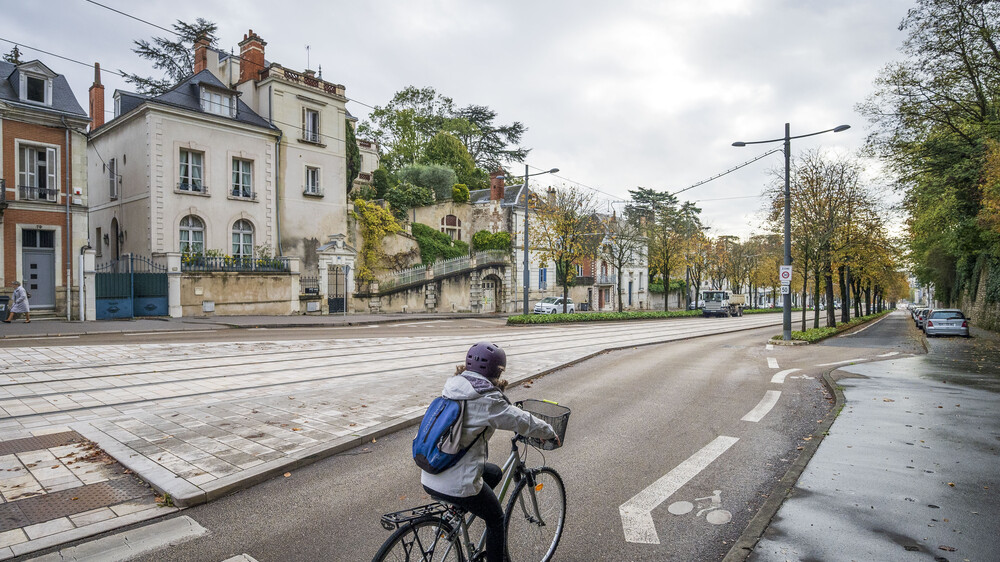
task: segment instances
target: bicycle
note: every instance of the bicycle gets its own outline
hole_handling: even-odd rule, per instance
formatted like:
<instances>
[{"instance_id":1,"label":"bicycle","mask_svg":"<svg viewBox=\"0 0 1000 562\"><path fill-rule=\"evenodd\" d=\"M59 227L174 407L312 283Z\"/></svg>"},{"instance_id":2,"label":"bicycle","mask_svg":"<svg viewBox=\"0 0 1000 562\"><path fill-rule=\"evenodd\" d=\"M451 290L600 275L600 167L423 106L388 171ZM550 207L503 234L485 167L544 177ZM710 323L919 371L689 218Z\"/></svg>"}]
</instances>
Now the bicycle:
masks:
<instances>
[{"instance_id":1,"label":"bicycle","mask_svg":"<svg viewBox=\"0 0 1000 562\"><path fill-rule=\"evenodd\" d=\"M522 453L518 443L523 443L540 451L556 449L563 442L570 410L553 402L526 399L515 404L551 424L559 436L559 445L554 441L542 441L517 435L511 438L511 453L502 468L503 476L498 486L501 505L506 501L504 520L508 554L511 560L521 562L530 560L549 561L557 548L565 523L566 502L565 489L561 476L551 467L543 466L528 468L525 464L528 448ZM460 562L485 560L485 530L474 544L470 537L470 527L477 517L454 505L441 500L429 504L383 515L380 522L385 529L393 532L373 558L373 562L440 562L449 561Z\"/></svg>"}]
</instances>

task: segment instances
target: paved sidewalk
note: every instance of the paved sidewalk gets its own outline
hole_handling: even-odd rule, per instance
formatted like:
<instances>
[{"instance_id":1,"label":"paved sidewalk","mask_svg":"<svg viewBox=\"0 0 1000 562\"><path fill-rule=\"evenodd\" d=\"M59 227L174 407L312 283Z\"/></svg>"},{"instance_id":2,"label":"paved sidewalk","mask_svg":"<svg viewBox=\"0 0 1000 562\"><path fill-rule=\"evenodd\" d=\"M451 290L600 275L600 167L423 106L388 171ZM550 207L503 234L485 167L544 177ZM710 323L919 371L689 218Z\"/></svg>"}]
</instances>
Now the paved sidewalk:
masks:
<instances>
[{"instance_id":1,"label":"paved sidewalk","mask_svg":"<svg viewBox=\"0 0 1000 562\"><path fill-rule=\"evenodd\" d=\"M55 337L59 336L155 332L196 331L209 329L220 330L238 328L288 328L338 326L354 326L427 320L439 320L465 318L505 318L507 315L488 315L465 313L393 313L389 314L311 315L267 316L216 316L171 318L167 317L87 322L67 321L63 318L35 317L29 324L16 319L12 324L0 324L0 340L16 340L24 338Z\"/></svg>"},{"instance_id":2,"label":"paved sidewalk","mask_svg":"<svg viewBox=\"0 0 1000 562\"><path fill-rule=\"evenodd\" d=\"M0 349L0 426L6 439L26 438L53 428L75 431L91 441L165 495L164 500L183 507L198 504L349 449L415 423L470 344L467 337L442 336L289 341L246 341L222 343L96 345ZM515 359L506 377L514 384L607 350L781 324L778 315L759 315L715 321L698 318L614 324L565 326L558 331L535 327L495 336ZM35 551L39 545L23 542L0 546L0 558ZM43 548L64 537L50 534Z\"/></svg>"},{"instance_id":3,"label":"paved sidewalk","mask_svg":"<svg viewBox=\"0 0 1000 562\"><path fill-rule=\"evenodd\" d=\"M930 355L847 366L833 373L837 385L843 388L845 406L748 558L752 561L819 560L852 560L947 561L996 560L1000 551L998 535L1000 478L1000 417L1000 336L974 329L975 340L937 339L929 342Z\"/></svg>"}]
</instances>

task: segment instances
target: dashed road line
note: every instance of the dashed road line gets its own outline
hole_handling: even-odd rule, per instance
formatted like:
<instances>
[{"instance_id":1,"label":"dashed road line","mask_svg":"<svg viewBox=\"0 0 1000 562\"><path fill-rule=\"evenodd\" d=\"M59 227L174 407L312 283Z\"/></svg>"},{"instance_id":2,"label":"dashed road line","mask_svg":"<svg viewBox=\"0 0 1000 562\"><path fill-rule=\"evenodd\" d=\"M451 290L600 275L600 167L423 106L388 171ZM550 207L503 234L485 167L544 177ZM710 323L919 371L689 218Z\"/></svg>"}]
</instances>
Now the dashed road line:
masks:
<instances>
[{"instance_id":1,"label":"dashed road line","mask_svg":"<svg viewBox=\"0 0 1000 562\"><path fill-rule=\"evenodd\" d=\"M777 372L772 378L770 382L777 384L783 384L786 376L801 369L794 368Z\"/></svg>"},{"instance_id":2,"label":"dashed road line","mask_svg":"<svg viewBox=\"0 0 1000 562\"><path fill-rule=\"evenodd\" d=\"M720 456L740 439L726 436L718 436L714 440L662 477L621 505L619 509L626 542L646 544L661 544L650 512L673 494Z\"/></svg>"},{"instance_id":3,"label":"dashed road line","mask_svg":"<svg viewBox=\"0 0 1000 562\"><path fill-rule=\"evenodd\" d=\"M770 357L767 358L768 367L772 369L778 369L779 365L776 358Z\"/></svg>"},{"instance_id":4,"label":"dashed road line","mask_svg":"<svg viewBox=\"0 0 1000 562\"><path fill-rule=\"evenodd\" d=\"M768 352L769 351L773 350L774 347L773 344L766 344L765 348Z\"/></svg>"},{"instance_id":5,"label":"dashed road line","mask_svg":"<svg viewBox=\"0 0 1000 562\"><path fill-rule=\"evenodd\" d=\"M778 391L769 390L754 409L744 416L740 421L744 421L756 423L763 419L776 404L782 392Z\"/></svg>"}]
</instances>

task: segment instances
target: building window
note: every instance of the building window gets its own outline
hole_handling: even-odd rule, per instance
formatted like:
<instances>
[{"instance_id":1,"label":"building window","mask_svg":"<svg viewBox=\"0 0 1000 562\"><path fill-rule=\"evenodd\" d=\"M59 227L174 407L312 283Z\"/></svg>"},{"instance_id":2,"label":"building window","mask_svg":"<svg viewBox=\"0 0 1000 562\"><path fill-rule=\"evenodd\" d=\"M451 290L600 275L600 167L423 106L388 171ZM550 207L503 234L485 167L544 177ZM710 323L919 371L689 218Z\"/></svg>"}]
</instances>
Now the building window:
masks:
<instances>
[{"instance_id":1,"label":"building window","mask_svg":"<svg viewBox=\"0 0 1000 562\"><path fill-rule=\"evenodd\" d=\"M55 148L21 146L20 151L19 190L21 199L31 200L56 201L58 193L56 174L58 167L58 161Z\"/></svg>"},{"instance_id":2,"label":"building window","mask_svg":"<svg viewBox=\"0 0 1000 562\"><path fill-rule=\"evenodd\" d=\"M320 180L320 169L315 167L309 167L307 166L305 170L305 180L304 193L308 195L322 195Z\"/></svg>"},{"instance_id":3,"label":"building window","mask_svg":"<svg viewBox=\"0 0 1000 562\"><path fill-rule=\"evenodd\" d=\"M55 231L51 230L22 229L22 248L41 248L50 249L55 248Z\"/></svg>"},{"instance_id":4,"label":"building window","mask_svg":"<svg viewBox=\"0 0 1000 562\"><path fill-rule=\"evenodd\" d=\"M26 76L26 99L33 102L44 103L46 102L46 80L41 78L30 76Z\"/></svg>"},{"instance_id":5,"label":"building window","mask_svg":"<svg viewBox=\"0 0 1000 562\"><path fill-rule=\"evenodd\" d=\"M217 93L203 87L201 95L201 99L202 109L209 113L229 117L234 116L234 96L230 94Z\"/></svg>"},{"instance_id":6,"label":"building window","mask_svg":"<svg viewBox=\"0 0 1000 562\"><path fill-rule=\"evenodd\" d=\"M575 275L579 277L583 277L583 269L582 265L576 263L575 268Z\"/></svg>"},{"instance_id":7,"label":"building window","mask_svg":"<svg viewBox=\"0 0 1000 562\"><path fill-rule=\"evenodd\" d=\"M538 273L538 290L547 290L547 268L539 268Z\"/></svg>"},{"instance_id":8,"label":"building window","mask_svg":"<svg viewBox=\"0 0 1000 562\"><path fill-rule=\"evenodd\" d=\"M233 159L232 164L232 182L231 195L235 197L246 198L250 199L254 197L252 185L252 161L237 159Z\"/></svg>"},{"instance_id":9,"label":"building window","mask_svg":"<svg viewBox=\"0 0 1000 562\"><path fill-rule=\"evenodd\" d=\"M302 140L313 143L320 143L320 115L318 111L306 108L303 108Z\"/></svg>"},{"instance_id":10,"label":"building window","mask_svg":"<svg viewBox=\"0 0 1000 562\"><path fill-rule=\"evenodd\" d=\"M204 192L203 179L203 153L182 149L179 154L180 170L180 176L179 189L185 191L200 192Z\"/></svg>"},{"instance_id":11,"label":"building window","mask_svg":"<svg viewBox=\"0 0 1000 562\"><path fill-rule=\"evenodd\" d=\"M117 164L116 159L112 158L108 161L109 183L109 195L111 200L117 200L119 195L118 190L118 183Z\"/></svg>"},{"instance_id":12,"label":"building window","mask_svg":"<svg viewBox=\"0 0 1000 562\"><path fill-rule=\"evenodd\" d=\"M102 228L97 226L95 239L93 247L94 247L96 257L101 257L102 255L103 242L102 241Z\"/></svg>"},{"instance_id":13,"label":"building window","mask_svg":"<svg viewBox=\"0 0 1000 562\"><path fill-rule=\"evenodd\" d=\"M200 218L189 214L180 221L180 252L187 254L204 254L204 224Z\"/></svg>"},{"instance_id":14,"label":"building window","mask_svg":"<svg viewBox=\"0 0 1000 562\"><path fill-rule=\"evenodd\" d=\"M441 232L445 233L453 240L461 241L461 220L454 215L449 214L441 219Z\"/></svg>"},{"instance_id":15,"label":"building window","mask_svg":"<svg viewBox=\"0 0 1000 562\"><path fill-rule=\"evenodd\" d=\"M253 258L254 232L252 224L246 220L239 220L234 223L232 231L232 254L234 257L247 258Z\"/></svg>"}]
</instances>

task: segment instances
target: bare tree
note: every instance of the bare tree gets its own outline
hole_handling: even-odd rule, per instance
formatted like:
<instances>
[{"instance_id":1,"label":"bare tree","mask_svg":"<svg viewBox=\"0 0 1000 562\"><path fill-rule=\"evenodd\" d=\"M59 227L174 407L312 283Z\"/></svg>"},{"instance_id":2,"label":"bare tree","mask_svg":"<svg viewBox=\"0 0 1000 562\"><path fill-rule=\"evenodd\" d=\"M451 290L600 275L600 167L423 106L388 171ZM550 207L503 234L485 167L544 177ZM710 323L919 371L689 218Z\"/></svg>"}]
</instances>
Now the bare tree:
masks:
<instances>
[{"instance_id":1,"label":"bare tree","mask_svg":"<svg viewBox=\"0 0 1000 562\"><path fill-rule=\"evenodd\" d=\"M638 220L628 220L623 217L618 217L614 214L603 221L605 235L600 250L600 256L617 271L617 291L618 311L622 312L623 308L622 288L623 270L638 264L646 244Z\"/></svg>"}]
</instances>

